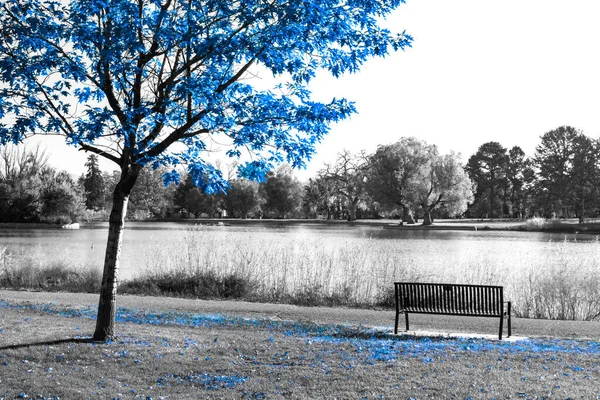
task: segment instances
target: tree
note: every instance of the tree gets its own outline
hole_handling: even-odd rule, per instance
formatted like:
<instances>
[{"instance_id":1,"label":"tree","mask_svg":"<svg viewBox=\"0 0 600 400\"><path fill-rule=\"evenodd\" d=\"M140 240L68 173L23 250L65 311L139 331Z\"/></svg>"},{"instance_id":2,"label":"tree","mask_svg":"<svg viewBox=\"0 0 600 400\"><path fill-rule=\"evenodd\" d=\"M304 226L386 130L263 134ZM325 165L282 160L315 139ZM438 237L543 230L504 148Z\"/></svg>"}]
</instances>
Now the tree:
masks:
<instances>
[{"instance_id":1,"label":"tree","mask_svg":"<svg viewBox=\"0 0 600 400\"><path fill-rule=\"evenodd\" d=\"M334 201L335 194L334 196L331 182L323 177L319 176L315 178L310 178L308 182L304 186L304 192L302 200L302 207L306 216L309 218L316 218L318 213L326 213L328 221L332 216L332 208Z\"/></svg>"},{"instance_id":2,"label":"tree","mask_svg":"<svg viewBox=\"0 0 600 400\"><path fill-rule=\"evenodd\" d=\"M545 198L546 206L555 212L566 216L565 211L571 208L582 220L585 214L585 203L590 204L595 201L598 184L600 157L600 148L598 142L587 137L579 130L570 126L561 126L542 135L541 142L537 147L534 159L539 178L538 183L538 193Z\"/></svg>"},{"instance_id":3,"label":"tree","mask_svg":"<svg viewBox=\"0 0 600 400\"><path fill-rule=\"evenodd\" d=\"M179 184L176 189L174 195L174 204L182 210L192 214L197 218L201 216L202 213L206 213L212 218L220 207L221 207L222 197L219 193L207 193L193 184L193 179L190 175L186 175L184 182Z\"/></svg>"},{"instance_id":4,"label":"tree","mask_svg":"<svg viewBox=\"0 0 600 400\"><path fill-rule=\"evenodd\" d=\"M85 204L87 209L96 210L103 208L105 196L105 183L100 169L98 163L98 159L96 155L90 153L85 164L87 171L83 178L83 185L85 193Z\"/></svg>"},{"instance_id":5,"label":"tree","mask_svg":"<svg viewBox=\"0 0 600 400\"><path fill-rule=\"evenodd\" d=\"M137 181L130 194L130 207L131 211L137 212L138 216L145 218L150 217L166 217L173 204L173 197L176 189L174 184L164 185L162 176L169 171L164 167L160 167L156 169L145 168L141 170Z\"/></svg>"},{"instance_id":6,"label":"tree","mask_svg":"<svg viewBox=\"0 0 600 400\"><path fill-rule=\"evenodd\" d=\"M482 216L485 214L492 218L503 213L498 210L499 196L504 194L503 189L506 189L506 180L507 150L499 142L487 142L480 146L477 152L469 158L466 169L470 178L476 185L475 203L474 207L481 205L484 212L481 212ZM488 203L490 207L486 207Z\"/></svg>"},{"instance_id":7,"label":"tree","mask_svg":"<svg viewBox=\"0 0 600 400\"><path fill-rule=\"evenodd\" d=\"M256 213L259 211L262 200L259 194L259 186L257 182L252 181L245 179L237 179L230 181L230 188L224 197L223 196L224 206L228 215L234 217L240 217L244 219L248 218L252 214Z\"/></svg>"},{"instance_id":8,"label":"tree","mask_svg":"<svg viewBox=\"0 0 600 400\"><path fill-rule=\"evenodd\" d=\"M45 222L66 224L77 220L83 210L83 198L74 180L65 172L58 172L47 165L47 153L38 146L32 149L25 147L21 149L14 146L8 146L0 149L0 222Z\"/></svg>"},{"instance_id":9,"label":"tree","mask_svg":"<svg viewBox=\"0 0 600 400\"><path fill-rule=\"evenodd\" d=\"M331 165L327 164L324 170L319 172L319 176L331 183L331 189L334 194L340 195L345 199L349 213L348 220L355 222L358 203L366 196L366 187L368 164L367 157L363 154L353 154L346 150L338 154L335 163Z\"/></svg>"},{"instance_id":10,"label":"tree","mask_svg":"<svg viewBox=\"0 0 600 400\"><path fill-rule=\"evenodd\" d=\"M410 46L412 38L380 28L377 22L399 6L402 1L349 0L341 2L293 1L283 3L261 0L230 2L215 0L33 0L14 0L0 4L0 80L3 86L0 102L0 146L10 142L19 143L27 136L40 133L64 135L68 144L110 160L119 167L120 177L114 191L96 327L93 337L98 341L113 337L118 267L129 195L143 167L185 165L195 185L210 193L226 190L227 184L220 171L206 160L207 142L227 143L227 156L239 158L245 153L252 160L240 166L240 175L254 179L264 179L267 171L284 160L296 167L302 167L332 123L346 118L355 111L353 104L342 98L325 103L312 101L307 85L319 69L336 76L357 71L367 59ZM252 67L271 72L282 83L273 90L257 89L248 78ZM180 179L177 170L173 168L164 178L166 183ZM72 106L73 98L84 106Z\"/></svg>"},{"instance_id":11,"label":"tree","mask_svg":"<svg viewBox=\"0 0 600 400\"><path fill-rule=\"evenodd\" d=\"M414 223L413 211L412 206L415 202L414 184L423 180L424 172L431 160L431 153L434 147L414 137L404 137L392 145L379 146L374 154L369 157L369 173L367 179L367 186L370 196L383 207L389 209L401 208L403 215L403 221L410 223Z\"/></svg>"},{"instance_id":12,"label":"tree","mask_svg":"<svg viewBox=\"0 0 600 400\"><path fill-rule=\"evenodd\" d=\"M445 155L438 155L437 150L434 146L430 153L431 158L429 163L422 171L422 176L412 180L408 189L415 192L414 196L416 200L416 204L420 206L424 214L423 225L432 225L432 220L431 215L433 211L442 206L444 206L448 215L453 216L462 214L467 208L467 204L473 200L472 183L462 165L460 154L452 153Z\"/></svg>"},{"instance_id":13,"label":"tree","mask_svg":"<svg viewBox=\"0 0 600 400\"><path fill-rule=\"evenodd\" d=\"M303 188L302 186L294 175L290 166L283 164L274 172L269 173L265 182L260 185L260 191L264 199L263 211L274 213L275 218L284 218L299 208L302 200Z\"/></svg>"},{"instance_id":14,"label":"tree","mask_svg":"<svg viewBox=\"0 0 600 400\"><path fill-rule=\"evenodd\" d=\"M7 146L0 149L0 222L39 222L41 214L41 207L40 196L42 188L41 172L46 166L48 157L45 151L38 146L32 149L26 146L22 149L15 146Z\"/></svg>"},{"instance_id":15,"label":"tree","mask_svg":"<svg viewBox=\"0 0 600 400\"><path fill-rule=\"evenodd\" d=\"M65 171L58 172L51 168L46 167L41 172L41 176L42 186L40 195L41 211L41 220L48 222L58 223L62 225L71 223L76 221L83 213L85 205L84 196L76 181Z\"/></svg>"},{"instance_id":16,"label":"tree","mask_svg":"<svg viewBox=\"0 0 600 400\"><path fill-rule=\"evenodd\" d=\"M533 182L535 178L535 173L532 168L530 159L526 157L524 151L518 146L514 146L508 151L508 155L506 167L506 181L505 196L510 207L508 214L513 217L523 218L527 214L527 208L529 208L531 201L530 197Z\"/></svg>"}]
</instances>

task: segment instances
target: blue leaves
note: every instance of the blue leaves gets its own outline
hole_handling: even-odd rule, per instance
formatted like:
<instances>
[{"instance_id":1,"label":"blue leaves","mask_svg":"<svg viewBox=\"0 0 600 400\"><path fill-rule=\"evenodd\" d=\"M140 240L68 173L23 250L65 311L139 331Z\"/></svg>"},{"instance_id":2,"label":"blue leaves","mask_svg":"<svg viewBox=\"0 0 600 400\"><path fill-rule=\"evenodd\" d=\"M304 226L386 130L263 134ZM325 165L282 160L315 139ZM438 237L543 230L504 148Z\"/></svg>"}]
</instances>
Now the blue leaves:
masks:
<instances>
[{"instance_id":1,"label":"blue leaves","mask_svg":"<svg viewBox=\"0 0 600 400\"><path fill-rule=\"evenodd\" d=\"M162 176L163 182L165 186L169 186L172 183L176 184L174 185L179 185L180 181L180 174L176 171L178 170L172 170L168 172L167 172Z\"/></svg>"},{"instance_id":2,"label":"blue leaves","mask_svg":"<svg viewBox=\"0 0 600 400\"><path fill-rule=\"evenodd\" d=\"M225 193L229 187L229 184L223 178L221 171L209 164L205 164L197 162L188 166L188 173L192 179L194 185L205 191L208 194L212 194Z\"/></svg>"},{"instance_id":3,"label":"blue leaves","mask_svg":"<svg viewBox=\"0 0 600 400\"><path fill-rule=\"evenodd\" d=\"M247 381L247 377L236 375L211 375L203 372L198 374L191 374L183 376L176 374L169 374L163 377L160 377L157 381L158 386L166 386L185 385L183 384L191 385L208 390L216 390L232 388Z\"/></svg>"},{"instance_id":4,"label":"blue leaves","mask_svg":"<svg viewBox=\"0 0 600 400\"><path fill-rule=\"evenodd\" d=\"M62 133L69 144L80 146L111 146L105 157L121 164L120 156L132 164L186 165L198 185L209 192L223 191L227 185L222 175L207 163L207 143L225 143L227 156L251 162L239 170L242 175L260 180L264 179L266 171L285 161L296 167L303 167L332 124L347 118L356 111L351 101L333 98L330 102L313 102L307 85L317 74L326 71L335 76L358 71L368 59L409 47L413 39L405 33L395 34L378 26L378 19L390 14L403 1L353 0L334 2L290 0L282 4L251 0L228 2L213 0L193 0L186 2L115 0L70 0L67 5L55 0L15 1L0 10L0 21L4 33L0 38L0 84L4 88L0 102L0 144L20 141L28 135L45 132ZM268 69L282 84L274 90L258 89L254 78L256 64ZM165 182L177 182L177 174L165 175ZM184 143L186 150L172 150L176 143Z\"/></svg>"},{"instance_id":5,"label":"blue leaves","mask_svg":"<svg viewBox=\"0 0 600 400\"><path fill-rule=\"evenodd\" d=\"M78 103L85 104L91 101L96 102L101 102L104 98L104 94L101 90L90 88L88 85L83 87L78 87L72 92L77 99ZM70 93L66 91L62 91L60 94L64 96ZM64 81L67 85L70 89L70 85L68 81Z\"/></svg>"},{"instance_id":6,"label":"blue leaves","mask_svg":"<svg viewBox=\"0 0 600 400\"><path fill-rule=\"evenodd\" d=\"M249 162L238 166L238 176L251 180L259 182L265 182L267 173L273 168L273 165L266 160L257 160Z\"/></svg>"}]
</instances>

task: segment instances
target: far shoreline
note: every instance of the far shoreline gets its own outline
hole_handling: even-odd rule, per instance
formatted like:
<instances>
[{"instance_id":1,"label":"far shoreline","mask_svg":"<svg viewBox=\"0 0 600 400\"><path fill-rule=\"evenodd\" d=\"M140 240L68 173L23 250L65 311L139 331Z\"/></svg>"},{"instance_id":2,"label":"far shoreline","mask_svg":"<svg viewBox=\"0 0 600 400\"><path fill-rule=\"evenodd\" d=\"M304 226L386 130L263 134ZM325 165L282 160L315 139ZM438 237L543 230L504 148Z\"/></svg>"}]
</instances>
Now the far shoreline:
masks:
<instances>
[{"instance_id":1,"label":"far shoreline","mask_svg":"<svg viewBox=\"0 0 600 400\"><path fill-rule=\"evenodd\" d=\"M317 219L248 219L220 218L195 218L191 219L175 218L165 218L163 219L130 220L126 223L180 223L186 225L213 225L217 226L242 225L291 225L298 224L352 226L379 226L386 229L419 230L494 231L511 231L580 234L592 234L600 235L600 219L592 219L580 224L577 219L545 220L540 224L529 224L527 220L495 219L443 219L435 221L432 225L423 225L422 223L406 224L397 219L364 219L353 221ZM46 229L50 230L61 229L62 225L46 223L8 223L0 223L0 229ZM80 222L81 229L95 229L100 225L107 224L107 221L92 221L90 222Z\"/></svg>"}]
</instances>

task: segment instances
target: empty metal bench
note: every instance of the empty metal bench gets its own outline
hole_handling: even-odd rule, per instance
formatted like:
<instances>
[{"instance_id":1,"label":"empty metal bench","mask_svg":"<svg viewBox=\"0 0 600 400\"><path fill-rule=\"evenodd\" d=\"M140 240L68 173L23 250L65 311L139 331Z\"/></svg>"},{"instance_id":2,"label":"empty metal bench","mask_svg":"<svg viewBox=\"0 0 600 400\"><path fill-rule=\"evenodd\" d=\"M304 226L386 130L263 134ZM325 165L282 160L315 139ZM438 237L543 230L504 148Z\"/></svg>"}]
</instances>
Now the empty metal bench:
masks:
<instances>
[{"instance_id":1,"label":"empty metal bench","mask_svg":"<svg viewBox=\"0 0 600 400\"><path fill-rule=\"evenodd\" d=\"M394 334L398 333L399 316L401 312L405 314L406 330L409 331L409 313L488 317L499 317L499 340L502 340L503 324L505 316L507 319L508 337L511 337L511 302L504 299L502 286L475 285L457 284L425 283L395 282L395 296L396 310Z\"/></svg>"}]
</instances>

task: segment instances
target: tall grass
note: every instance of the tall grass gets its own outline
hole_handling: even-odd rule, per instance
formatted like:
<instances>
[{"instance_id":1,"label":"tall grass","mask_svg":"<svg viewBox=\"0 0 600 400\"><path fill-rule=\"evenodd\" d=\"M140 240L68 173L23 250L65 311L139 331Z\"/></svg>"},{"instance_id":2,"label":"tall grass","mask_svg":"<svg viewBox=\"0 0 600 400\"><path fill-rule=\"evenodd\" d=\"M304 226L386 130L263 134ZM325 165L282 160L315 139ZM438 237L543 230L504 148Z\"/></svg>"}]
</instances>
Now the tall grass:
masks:
<instances>
[{"instance_id":1,"label":"tall grass","mask_svg":"<svg viewBox=\"0 0 600 400\"><path fill-rule=\"evenodd\" d=\"M527 220L522 224L514 228L517 230L528 231L555 232L582 233L588 233L597 234L600 230L600 223L595 219L587 219L582 223L577 223L568 220L554 219L547 219L538 217L534 217Z\"/></svg>"},{"instance_id":2,"label":"tall grass","mask_svg":"<svg viewBox=\"0 0 600 400\"><path fill-rule=\"evenodd\" d=\"M283 302L301 305L372 306L390 307L394 305L393 281L429 281L500 285L505 286L507 299L512 300L515 316L534 318L589 320L600 319L600 242L581 244L589 250L576 255L565 252L565 243L551 243L551 250L543 257L533 256L520 260L517 266L512 254L482 254L468 256L437 254L435 248L429 249L432 254L428 258L417 255L401 241L354 238L327 242L310 239L292 241L288 239L255 239L250 236L218 239L200 230L190 229L181 235L178 246L165 249L149 248L144 259L149 260L142 273L120 287L121 292L161 294L207 298L225 297L268 302Z\"/></svg>"},{"instance_id":3,"label":"tall grass","mask_svg":"<svg viewBox=\"0 0 600 400\"><path fill-rule=\"evenodd\" d=\"M596 242L591 244L594 250L588 254L578 257L564 253L564 248L557 244L556 251L539 265L533 265L523 271L512 284L512 290L518 301L516 310L520 316L532 318L544 318L564 320L600 320L600 244Z\"/></svg>"},{"instance_id":4,"label":"tall grass","mask_svg":"<svg viewBox=\"0 0 600 400\"><path fill-rule=\"evenodd\" d=\"M503 285L506 291L506 298L512 300L515 315L520 317L579 320L600 320L600 243L549 243L545 252L521 253L517 260L509 251L483 254L445 252L435 247L414 249L409 241L360 238L318 240L310 238L298 239L283 235L253 237L251 232L246 235L218 236L196 228L177 233L177 243L166 248L148 247L140 257L141 273L120 285L119 292L126 293L203 298L222 298L310 305L366 307L394 307L393 281L440 282ZM99 292L100 271L74 264L71 260L48 261L42 254L30 253L11 254L0 247L0 287L50 291Z\"/></svg>"},{"instance_id":5,"label":"tall grass","mask_svg":"<svg viewBox=\"0 0 600 400\"><path fill-rule=\"evenodd\" d=\"M155 294L173 294L185 296L197 296L207 278L223 291L229 290L229 296L257 301L282 302L305 305L368 305L385 300L386 286L396 278L418 279L421 274L407 266L393 245L384 246L382 241L377 252L370 252L351 241L328 247L315 240L304 240L300 242L255 240L250 237L233 239L225 241L216 239L201 231L192 229L182 234L178 248L161 249L151 248L143 259L149 260L141 274L121 286L120 291L139 293L141 287L149 286ZM218 290L208 290L208 297L223 297L216 295ZM235 284L242 293L231 290Z\"/></svg>"},{"instance_id":6,"label":"tall grass","mask_svg":"<svg viewBox=\"0 0 600 400\"><path fill-rule=\"evenodd\" d=\"M68 259L48 261L44 255L35 251L30 251L26 253L12 253L6 248L0 248L0 288L53 291L84 292L94 293L99 292L101 277L99 270L77 265Z\"/></svg>"}]
</instances>

